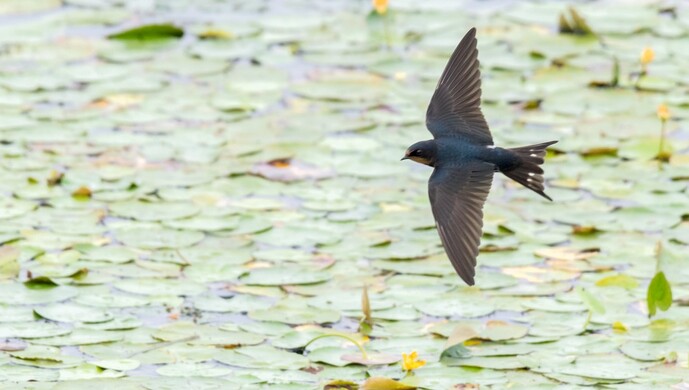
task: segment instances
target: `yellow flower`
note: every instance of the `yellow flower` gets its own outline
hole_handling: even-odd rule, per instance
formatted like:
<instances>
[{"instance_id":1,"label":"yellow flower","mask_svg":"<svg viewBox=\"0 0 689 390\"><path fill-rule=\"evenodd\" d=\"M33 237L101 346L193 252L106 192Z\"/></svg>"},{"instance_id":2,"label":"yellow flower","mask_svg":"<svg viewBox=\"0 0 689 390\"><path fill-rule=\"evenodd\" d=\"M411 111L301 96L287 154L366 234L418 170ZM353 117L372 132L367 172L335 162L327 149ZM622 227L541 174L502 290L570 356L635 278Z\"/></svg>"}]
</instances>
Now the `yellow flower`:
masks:
<instances>
[{"instance_id":1,"label":"yellow flower","mask_svg":"<svg viewBox=\"0 0 689 390\"><path fill-rule=\"evenodd\" d=\"M647 47L642 50L640 57L640 61L643 66L645 66L653 61L655 56L653 48Z\"/></svg>"},{"instance_id":2,"label":"yellow flower","mask_svg":"<svg viewBox=\"0 0 689 390\"><path fill-rule=\"evenodd\" d=\"M623 323L619 321L615 321L612 325L612 329L617 332L627 332L628 328Z\"/></svg>"},{"instance_id":3,"label":"yellow flower","mask_svg":"<svg viewBox=\"0 0 689 390\"><path fill-rule=\"evenodd\" d=\"M197 34L200 39L212 39L225 40L232 39L234 35L230 32L217 28L209 28Z\"/></svg>"},{"instance_id":4,"label":"yellow flower","mask_svg":"<svg viewBox=\"0 0 689 390\"><path fill-rule=\"evenodd\" d=\"M402 367L404 371L412 371L425 365L426 361L422 360L418 360L418 355L416 351L414 351L408 355L403 353L402 355L403 359L402 363Z\"/></svg>"},{"instance_id":5,"label":"yellow flower","mask_svg":"<svg viewBox=\"0 0 689 390\"><path fill-rule=\"evenodd\" d=\"M670 112L665 104L660 104L657 109L657 114L658 118L662 121L667 121L670 117Z\"/></svg>"},{"instance_id":6,"label":"yellow flower","mask_svg":"<svg viewBox=\"0 0 689 390\"><path fill-rule=\"evenodd\" d=\"M386 13L388 8L388 4L389 0L372 0L372 4L374 9L377 13L382 15Z\"/></svg>"}]
</instances>

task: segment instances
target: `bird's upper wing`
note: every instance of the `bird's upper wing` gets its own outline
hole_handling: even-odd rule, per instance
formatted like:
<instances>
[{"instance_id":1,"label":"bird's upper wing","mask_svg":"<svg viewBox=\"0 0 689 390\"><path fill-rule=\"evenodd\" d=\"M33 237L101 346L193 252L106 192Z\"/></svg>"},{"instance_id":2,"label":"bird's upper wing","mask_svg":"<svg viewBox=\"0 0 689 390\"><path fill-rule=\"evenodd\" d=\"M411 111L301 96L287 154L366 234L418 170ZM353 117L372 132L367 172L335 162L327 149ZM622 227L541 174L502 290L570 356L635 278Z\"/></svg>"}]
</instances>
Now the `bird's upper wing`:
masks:
<instances>
[{"instance_id":1,"label":"bird's upper wing","mask_svg":"<svg viewBox=\"0 0 689 390\"><path fill-rule=\"evenodd\" d=\"M458 275L469 285L474 285L475 267L479 244L482 233L483 217L482 209L490 189L494 171L493 165L476 161L454 166L436 167L429 181L429 195L433 213L441 240L447 254Z\"/></svg>"},{"instance_id":2,"label":"bird's upper wing","mask_svg":"<svg viewBox=\"0 0 689 390\"><path fill-rule=\"evenodd\" d=\"M435 138L452 136L457 137L462 137L472 142L483 145L492 145L493 143L489 128L480 109L481 91L481 82L478 57L477 42L475 35L476 31L473 27L463 38L453 53L439 80L427 110L426 119L426 126Z\"/></svg>"}]
</instances>

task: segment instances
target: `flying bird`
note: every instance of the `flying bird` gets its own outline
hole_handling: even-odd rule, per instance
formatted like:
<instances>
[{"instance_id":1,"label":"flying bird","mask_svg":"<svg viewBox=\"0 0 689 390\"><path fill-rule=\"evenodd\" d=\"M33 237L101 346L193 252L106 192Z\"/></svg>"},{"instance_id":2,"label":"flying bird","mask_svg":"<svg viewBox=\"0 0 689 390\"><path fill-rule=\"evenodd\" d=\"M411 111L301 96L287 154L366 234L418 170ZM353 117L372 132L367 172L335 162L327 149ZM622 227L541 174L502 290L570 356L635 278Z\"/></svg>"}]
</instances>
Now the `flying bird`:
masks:
<instances>
[{"instance_id":1,"label":"flying bird","mask_svg":"<svg viewBox=\"0 0 689 390\"><path fill-rule=\"evenodd\" d=\"M544 191L542 167L547 147L558 141L553 141L515 148L504 148L495 146L488 126L480 108L481 86L476 35L476 29L472 28L465 35L451 56L438 82L426 113L426 125L434 139L415 143L408 148L402 160L409 159L435 168L429 180L429 197L438 232L445 251L458 275L469 285L474 285L475 269L482 229L482 209L490 189L494 172L500 172L547 199L553 201Z\"/></svg>"}]
</instances>

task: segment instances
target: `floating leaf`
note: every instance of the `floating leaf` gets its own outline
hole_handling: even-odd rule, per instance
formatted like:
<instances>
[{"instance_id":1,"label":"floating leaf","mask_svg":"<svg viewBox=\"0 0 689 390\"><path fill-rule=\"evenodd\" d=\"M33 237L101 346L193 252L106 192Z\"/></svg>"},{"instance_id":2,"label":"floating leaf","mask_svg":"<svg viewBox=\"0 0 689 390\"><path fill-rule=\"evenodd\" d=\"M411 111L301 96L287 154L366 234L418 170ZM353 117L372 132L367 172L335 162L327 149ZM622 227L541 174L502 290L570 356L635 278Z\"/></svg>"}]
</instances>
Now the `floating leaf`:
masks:
<instances>
[{"instance_id":1,"label":"floating leaf","mask_svg":"<svg viewBox=\"0 0 689 390\"><path fill-rule=\"evenodd\" d=\"M656 273L656 274L649 284L647 291L647 308L650 317L655 316L657 308L663 311L665 311L669 309L672 303L672 289L663 272Z\"/></svg>"},{"instance_id":2,"label":"floating leaf","mask_svg":"<svg viewBox=\"0 0 689 390\"><path fill-rule=\"evenodd\" d=\"M412 390L417 388L414 386L407 385L403 383L389 378L379 377L371 377L364 382L362 386L362 390Z\"/></svg>"},{"instance_id":3,"label":"floating leaf","mask_svg":"<svg viewBox=\"0 0 689 390\"><path fill-rule=\"evenodd\" d=\"M345 361L356 363L368 366L382 365L386 365L397 362L401 360L401 356L395 356L390 354L376 353L367 353L367 357L360 354L345 354L341 356L341 359Z\"/></svg>"},{"instance_id":4,"label":"floating leaf","mask_svg":"<svg viewBox=\"0 0 689 390\"><path fill-rule=\"evenodd\" d=\"M631 290L636 288L639 284L635 278L625 274L618 274L599 279L596 283L597 286L606 287L611 286L615 286L620 287Z\"/></svg>"},{"instance_id":5,"label":"floating leaf","mask_svg":"<svg viewBox=\"0 0 689 390\"><path fill-rule=\"evenodd\" d=\"M521 325L508 323L501 321L489 321L484 329L480 333L480 338L495 341L517 339L525 336L528 331L528 327Z\"/></svg>"},{"instance_id":6,"label":"floating leaf","mask_svg":"<svg viewBox=\"0 0 689 390\"><path fill-rule=\"evenodd\" d=\"M108 39L125 40L137 40L141 41L171 38L181 38L184 34L184 30L172 24L152 24L148 25L145 25L108 35Z\"/></svg>"},{"instance_id":7,"label":"floating leaf","mask_svg":"<svg viewBox=\"0 0 689 390\"><path fill-rule=\"evenodd\" d=\"M247 284L260 285L264 285L268 286L275 285L279 286L283 285L302 284L310 284L324 282L332 277L329 273L321 271L311 270L305 267L293 266L284 266L282 267L276 267L257 269L250 272L248 276L241 278L240 281Z\"/></svg>"},{"instance_id":8,"label":"floating leaf","mask_svg":"<svg viewBox=\"0 0 689 390\"><path fill-rule=\"evenodd\" d=\"M0 249L0 280L2 279L13 278L17 276L20 270L20 266L17 260L20 254L20 250L18 248L11 246L2 246Z\"/></svg>"},{"instance_id":9,"label":"floating leaf","mask_svg":"<svg viewBox=\"0 0 689 390\"><path fill-rule=\"evenodd\" d=\"M281 350L268 346L253 346L251 347L244 347L231 350L222 350L218 352L214 358L222 363L234 366L249 368L295 369L300 369L308 366L309 362L306 357L293 353Z\"/></svg>"},{"instance_id":10,"label":"floating leaf","mask_svg":"<svg viewBox=\"0 0 689 390\"><path fill-rule=\"evenodd\" d=\"M605 314L605 308L603 305L596 297L586 290L581 288L577 288L577 293L586 306L588 307L590 311L599 314Z\"/></svg>"},{"instance_id":11,"label":"floating leaf","mask_svg":"<svg viewBox=\"0 0 689 390\"><path fill-rule=\"evenodd\" d=\"M47 306L34 308L34 311L39 315L44 318L54 321L71 323L76 322L94 323L105 322L113 319L113 315L111 313L98 309L79 305L69 304L56 304Z\"/></svg>"}]
</instances>

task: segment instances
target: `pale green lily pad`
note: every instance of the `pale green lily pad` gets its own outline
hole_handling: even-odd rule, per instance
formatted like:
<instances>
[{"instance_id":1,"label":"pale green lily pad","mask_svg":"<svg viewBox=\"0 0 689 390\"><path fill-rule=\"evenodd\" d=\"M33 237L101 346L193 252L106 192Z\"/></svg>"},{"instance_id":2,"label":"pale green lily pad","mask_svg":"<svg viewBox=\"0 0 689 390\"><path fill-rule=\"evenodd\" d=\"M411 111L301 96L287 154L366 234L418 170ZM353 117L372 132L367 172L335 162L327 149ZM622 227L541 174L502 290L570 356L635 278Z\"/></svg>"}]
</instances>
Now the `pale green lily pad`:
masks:
<instances>
[{"instance_id":1,"label":"pale green lily pad","mask_svg":"<svg viewBox=\"0 0 689 390\"><path fill-rule=\"evenodd\" d=\"M684 342L678 340L668 342L658 343L634 341L628 342L622 345L620 349L625 355L631 358L642 361L656 361L668 358L672 352L679 354L689 350L689 346Z\"/></svg>"},{"instance_id":2,"label":"pale green lily pad","mask_svg":"<svg viewBox=\"0 0 689 390\"><path fill-rule=\"evenodd\" d=\"M311 362L315 362L324 363L333 366L342 367L352 363L351 361L343 360L342 356L354 351L336 347L323 347L317 349L311 350L307 356Z\"/></svg>"},{"instance_id":3,"label":"pale green lily pad","mask_svg":"<svg viewBox=\"0 0 689 390\"><path fill-rule=\"evenodd\" d=\"M230 368L214 366L206 364L180 363L182 364L172 364L163 366L157 369L156 371L159 375L177 377L216 377L228 375L234 371Z\"/></svg>"},{"instance_id":4,"label":"pale green lily pad","mask_svg":"<svg viewBox=\"0 0 689 390\"><path fill-rule=\"evenodd\" d=\"M454 316L468 318L473 318L485 316L494 312L495 308L488 302L484 300L474 301L463 300L461 301L454 300L453 302L450 297L445 297L449 301L439 300L415 305L416 309L423 313L434 316L445 317Z\"/></svg>"},{"instance_id":5,"label":"pale green lily pad","mask_svg":"<svg viewBox=\"0 0 689 390\"><path fill-rule=\"evenodd\" d=\"M84 253L83 257L89 260L110 262L115 263L126 263L134 260L138 258L137 253L125 247L111 246L107 246L103 247L98 247L89 249Z\"/></svg>"},{"instance_id":6,"label":"pale green lily pad","mask_svg":"<svg viewBox=\"0 0 689 390\"><path fill-rule=\"evenodd\" d=\"M0 372L0 381L29 382L48 382L55 381L60 377L57 371L53 369L25 366L5 365Z\"/></svg>"},{"instance_id":7,"label":"pale green lily pad","mask_svg":"<svg viewBox=\"0 0 689 390\"><path fill-rule=\"evenodd\" d=\"M312 259L313 255L309 252L295 249L266 249L264 250L260 250L253 253L254 258L259 261L268 261L276 263L287 262L305 262Z\"/></svg>"},{"instance_id":8,"label":"pale green lily pad","mask_svg":"<svg viewBox=\"0 0 689 390\"><path fill-rule=\"evenodd\" d=\"M34 314L32 309L27 307L23 307L9 306L2 305L0 308L0 322L7 322L11 323L16 322L29 322L34 320Z\"/></svg>"},{"instance_id":9,"label":"pale green lily pad","mask_svg":"<svg viewBox=\"0 0 689 390\"><path fill-rule=\"evenodd\" d=\"M113 314L102 310L85 306L70 304L55 304L47 306L34 308L34 311L42 317L53 321L73 323L75 322L96 323L105 322L113 319Z\"/></svg>"},{"instance_id":10,"label":"pale green lily pad","mask_svg":"<svg viewBox=\"0 0 689 390\"><path fill-rule=\"evenodd\" d=\"M478 357L489 357L512 356L525 356L538 349L534 345L522 343L506 344L486 343L488 344L482 344L476 347L470 348L471 356Z\"/></svg>"},{"instance_id":11,"label":"pale green lily pad","mask_svg":"<svg viewBox=\"0 0 689 390\"><path fill-rule=\"evenodd\" d=\"M109 331L126 330L134 329L139 327L143 324L138 318L131 316L118 316L111 320L106 322L96 323L82 323L77 326L80 328L98 330L107 330Z\"/></svg>"},{"instance_id":12,"label":"pale green lily pad","mask_svg":"<svg viewBox=\"0 0 689 390\"><path fill-rule=\"evenodd\" d=\"M174 279L141 279L133 280L125 280L117 282L113 285L118 289L130 293L146 295L197 295L204 292L206 289L203 285L191 282Z\"/></svg>"},{"instance_id":13,"label":"pale green lily pad","mask_svg":"<svg viewBox=\"0 0 689 390\"><path fill-rule=\"evenodd\" d=\"M253 270L245 277L239 279L244 284L256 285L275 286L295 284L308 284L319 283L330 280L331 276L328 272L313 270L305 267L291 266L280 266Z\"/></svg>"},{"instance_id":14,"label":"pale green lily pad","mask_svg":"<svg viewBox=\"0 0 689 390\"><path fill-rule=\"evenodd\" d=\"M61 354L59 348L47 346L33 346L33 345L22 351L14 352L10 352L10 354L13 358L15 363L37 367L54 368L64 368L77 366L82 362L81 358L73 356ZM4 371L5 366L0 371Z\"/></svg>"},{"instance_id":15,"label":"pale green lily pad","mask_svg":"<svg viewBox=\"0 0 689 390\"><path fill-rule=\"evenodd\" d=\"M60 370L60 381L72 381L96 379L109 378L120 378L126 375L122 372L108 369L104 369L98 366L90 364L83 364L76 367L68 368Z\"/></svg>"},{"instance_id":16,"label":"pale green lily pad","mask_svg":"<svg viewBox=\"0 0 689 390\"><path fill-rule=\"evenodd\" d=\"M234 366L246 368L297 369L306 368L309 364L308 359L304 356L274 348L269 346L254 346L238 348L233 350L225 350L219 351L214 358L222 363Z\"/></svg>"},{"instance_id":17,"label":"pale green lily pad","mask_svg":"<svg viewBox=\"0 0 689 390\"><path fill-rule=\"evenodd\" d=\"M260 310L267 309L273 305L271 301L267 299L255 296L242 294L227 298L223 298L212 296L205 296L199 297L194 300L194 306L199 310L211 312L247 312L251 310Z\"/></svg>"},{"instance_id":18,"label":"pale green lily pad","mask_svg":"<svg viewBox=\"0 0 689 390\"><path fill-rule=\"evenodd\" d=\"M174 220L183 218L187 218L199 213L200 209L196 205L185 203L171 203L167 202L155 203L148 203L140 202L130 202L116 203L109 206L111 213L117 216L135 219L142 221L161 221Z\"/></svg>"},{"instance_id":19,"label":"pale green lily pad","mask_svg":"<svg viewBox=\"0 0 689 390\"><path fill-rule=\"evenodd\" d=\"M583 365L575 363L573 366L561 368L559 371L563 374L581 376L586 378L590 378L608 380L624 380L634 378L640 370L628 369L618 366L612 367Z\"/></svg>"},{"instance_id":20,"label":"pale green lily pad","mask_svg":"<svg viewBox=\"0 0 689 390\"><path fill-rule=\"evenodd\" d=\"M515 357L511 357L472 357L455 361L451 364L467 367L476 367L501 370L514 369L519 369L527 367Z\"/></svg>"},{"instance_id":21,"label":"pale green lily pad","mask_svg":"<svg viewBox=\"0 0 689 390\"><path fill-rule=\"evenodd\" d=\"M37 207L37 206L34 202L17 199L10 198L6 198L0 202L0 219L7 219L16 217L27 213Z\"/></svg>"},{"instance_id":22,"label":"pale green lily pad","mask_svg":"<svg viewBox=\"0 0 689 390\"><path fill-rule=\"evenodd\" d=\"M47 322L37 322L24 322L0 323L0 338L10 338L14 337L32 339L36 338L66 335L72 332L70 328L60 326L56 324Z\"/></svg>"},{"instance_id":23,"label":"pale green lily pad","mask_svg":"<svg viewBox=\"0 0 689 390\"><path fill-rule=\"evenodd\" d=\"M128 371L137 369L140 365L140 361L133 359L111 359L107 360L90 361L89 363L98 367L105 369L120 371Z\"/></svg>"},{"instance_id":24,"label":"pale green lily pad","mask_svg":"<svg viewBox=\"0 0 689 390\"><path fill-rule=\"evenodd\" d=\"M151 304L151 300L144 297L131 295L102 293L98 294L80 295L75 298L75 302L83 305L96 307L109 308L136 307L148 305Z\"/></svg>"},{"instance_id":25,"label":"pale green lily pad","mask_svg":"<svg viewBox=\"0 0 689 390\"><path fill-rule=\"evenodd\" d=\"M77 328L70 333L62 336L48 337L33 339L32 342L39 345L61 346L84 345L119 341L123 339L123 335L116 332Z\"/></svg>"},{"instance_id":26,"label":"pale green lily pad","mask_svg":"<svg viewBox=\"0 0 689 390\"><path fill-rule=\"evenodd\" d=\"M200 232L190 231L182 231L166 229L129 229L116 232L117 238L126 245L144 249L180 248L189 247L199 242L204 238L204 234Z\"/></svg>"},{"instance_id":27,"label":"pale green lily pad","mask_svg":"<svg viewBox=\"0 0 689 390\"><path fill-rule=\"evenodd\" d=\"M249 318L261 321L271 321L297 325L297 324L318 323L333 323L338 321L341 317L339 312L331 310L319 309L307 307L290 307L278 305L265 310L253 310L248 312Z\"/></svg>"},{"instance_id":28,"label":"pale green lily pad","mask_svg":"<svg viewBox=\"0 0 689 390\"><path fill-rule=\"evenodd\" d=\"M59 286L35 289L29 288L21 284L5 284L0 286L0 303L15 304L18 302L25 304L43 304L63 301L75 297L79 292L72 287L64 286Z\"/></svg>"},{"instance_id":29,"label":"pale green lily pad","mask_svg":"<svg viewBox=\"0 0 689 390\"><path fill-rule=\"evenodd\" d=\"M522 303L522 306L529 309L550 312L561 312L565 313L570 312L574 313L577 312L583 312L587 310L585 306L579 303L575 303L561 302L553 299L547 298L536 298L534 299L528 300Z\"/></svg>"},{"instance_id":30,"label":"pale green lily pad","mask_svg":"<svg viewBox=\"0 0 689 390\"><path fill-rule=\"evenodd\" d=\"M497 323L488 326L480 331L480 338L495 341L507 340L520 338L526 335L528 331L528 327L522 325L506 323Z\"/></svg>"},{"instance_id":31,"label":"pale green lily pad","mask_svg":"<svg viewBox=\"0 0 689 390\"><path fill-rule=\"evenodd\" d=\"M173 229L207 231L205 232L223 231L232 230L236 228L239 222L237 219L196 216L196 217L166 221L162 224L165 226Z\"/></svg>"}]
</instances>

